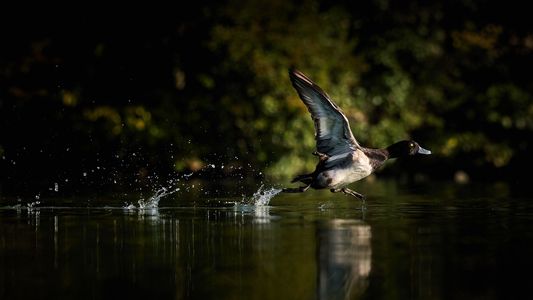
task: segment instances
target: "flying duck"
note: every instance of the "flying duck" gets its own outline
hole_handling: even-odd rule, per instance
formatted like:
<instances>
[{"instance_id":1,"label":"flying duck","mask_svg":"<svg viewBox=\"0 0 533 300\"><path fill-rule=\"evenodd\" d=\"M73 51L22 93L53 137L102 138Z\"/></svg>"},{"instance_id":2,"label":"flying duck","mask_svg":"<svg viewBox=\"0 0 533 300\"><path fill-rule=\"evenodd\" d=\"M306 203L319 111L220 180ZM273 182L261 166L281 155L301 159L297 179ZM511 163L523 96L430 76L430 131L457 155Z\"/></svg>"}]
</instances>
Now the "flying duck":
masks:
<instances>
[{"instance_id":1,"label":"flying duck","mask_svg":"<svg viewBox=\"0 0 533 300\"><path fill-rule=\"evenodd\" d=\"M298 193L307 191L310 187L316 189L323 189L328 188L332 193L340 192L364 200L364 195L345 187L349 184L365 178L381 166L388 159L420 154L431 154L431 151L422 148L417 142L409 140L400 141L383 149L374 149L361 146L354 137L350 128L348 120L341 110L321 88L300 71L291 69L289 71L290 79L299 96L308 109L314 122L315 128L316 150L313 154L319 157L319 161L313 173L296 176L291 182L300 182L306 185L296 188L284 188L282 192Z\"/></svg>"}]
</instances>

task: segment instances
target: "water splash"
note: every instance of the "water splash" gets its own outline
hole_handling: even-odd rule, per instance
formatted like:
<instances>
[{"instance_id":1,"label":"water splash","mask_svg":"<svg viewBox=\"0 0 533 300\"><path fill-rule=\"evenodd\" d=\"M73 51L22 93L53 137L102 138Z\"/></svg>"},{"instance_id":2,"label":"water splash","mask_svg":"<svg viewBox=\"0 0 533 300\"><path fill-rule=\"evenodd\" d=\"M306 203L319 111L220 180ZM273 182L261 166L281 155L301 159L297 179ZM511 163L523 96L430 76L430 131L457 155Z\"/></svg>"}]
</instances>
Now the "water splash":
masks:
<instances>
[{"instance_id":1,"label":"water splash","mask_svg":"<svg viewBox=\"0 0 533 300\"><path fill-rule=\"evenodd\" d=\"M261 185L259 188L252 196L250 203L256 206L263 206L268 205L271 199L282 191L281 189L274 188L272 187L268 188L264 188L264 185Z\"/></svg>"},{"instance_id":2,"label":"water splash","mask_svg":"<svg viewBox=\"0 0 533 300\"><path fill-rule=\"evenodd\" d=\"M28 213L30 213L37 209L38 209L38 205L40 204L40 201L34 201L36 202L31 202L26 204L26 206Z\"/></svg>"},{"instance_id":3,"label":"water splash","mask_svg":"<svg viewBox=\"0 0 533 300\"><path fill-rule=\"evenodd\" d=\"M143 199L138 200L138 205L137 207L133 204L126 204L123 208L125 209L132 210L137 208L143 210L146 209L154 209L158 208L159 201L164 197L172 194L179 191L180 189L179 187L174 189L169 189L165 187L163 187L158 190L148 199L147 200Z\"/></svg>"}]
</instances>

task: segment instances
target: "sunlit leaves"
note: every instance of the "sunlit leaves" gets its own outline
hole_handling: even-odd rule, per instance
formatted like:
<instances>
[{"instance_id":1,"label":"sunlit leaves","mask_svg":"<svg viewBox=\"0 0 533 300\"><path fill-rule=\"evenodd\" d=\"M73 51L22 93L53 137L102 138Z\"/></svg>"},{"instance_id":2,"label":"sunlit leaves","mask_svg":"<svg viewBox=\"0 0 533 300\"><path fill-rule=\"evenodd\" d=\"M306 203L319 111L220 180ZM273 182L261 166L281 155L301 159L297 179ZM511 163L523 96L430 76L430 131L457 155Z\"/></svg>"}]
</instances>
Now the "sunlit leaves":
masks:
<instances>
[{"instance_id":1,"label":"sunlit leaves","mask_svg":"<svg viewBox=\"0 0 533 300\"><path fill-rule=\"evenodd\" d=\"M350 70L360 67L352 51L356 40L349 37L350 21L349 15L338 9L320 11L318 4L313 1L305 1L299 4L282 1L257 1L253 3L232 2L223 9L224 22L214 25L212 39L210 44L213 50L223 54L224 62L215 68L217 72L249 74L245 80L238 83L243 90L241 96L223 97L224 101L232 115L232 120L261 161L270 162L270 171L280 176L291 175L297 170L309 167L314 163L314 157L309 155L314 149L314 136L313 125L307 110L290 84L287 71L292 65L307 73L334 97L339 104L348 106L352 100L350 91L357 83L357 72ZM271 139L258 142L259 137L271 136Z\"/></svg>"},{"instance_id":2,"label":"sunlit leaves","mask_svg":"<svg viewBox=\"0 0 533 300\"><path fill-rule=\"evenodd\" d=\"M142 131L149 130L150 133L155 136L159 135L159 130L152 122L152 113L142 106L128 106L121 110L108 106L104 105L84 110L84 115L86 119L92 122L102 121L109 130L112 135L118 135L122 134L124 130L135 131Z\"/></svg>"},{"instance_id":3,"label":"sunlit leaves","mask_svg":"<svg viewBox=\"0 0 533 300\"><path fill-rule=\"evenodd\" d=\"M324 89L346 114L355 136L362 145L375 148L384 147L401 139L412 138L431 149L436 155L424 161L467 170L468 166L455 166L448 162L459 162L465 165L502 167L522 164L530 155L533 127L533 85L530 77L533 49L533 31L505 17L486 18L482 12L485 4L439 1L433 2L359 1L235 1L229 0L219 5L193 4L192 17L155 27L149 35L120 39L105 30L103 35L73 37L74 43L60 35L34 38L11 49L11 56L0 62L0 78L4 88L0 98L0 114L6 136L15 128L35 127L35 135L22 138L42 145L40 136L56 136L60 128L73 128L71 136L80 137L79 146L89 139L84 156L99 147L112 155L116 152L126 153L132 149L154 159L150 162L181 171L197 169L211 160L228 161L239 159L234 165L250 165L277 176L291 176L298 172L311 172L317 159L310 154L315 146L313 121L290 82L287 71L291 67L297 67ZM1 141L5 153L17 152L18 134ZM53 144L72 143L66 129Z\"/></svg>"}]
</instances>

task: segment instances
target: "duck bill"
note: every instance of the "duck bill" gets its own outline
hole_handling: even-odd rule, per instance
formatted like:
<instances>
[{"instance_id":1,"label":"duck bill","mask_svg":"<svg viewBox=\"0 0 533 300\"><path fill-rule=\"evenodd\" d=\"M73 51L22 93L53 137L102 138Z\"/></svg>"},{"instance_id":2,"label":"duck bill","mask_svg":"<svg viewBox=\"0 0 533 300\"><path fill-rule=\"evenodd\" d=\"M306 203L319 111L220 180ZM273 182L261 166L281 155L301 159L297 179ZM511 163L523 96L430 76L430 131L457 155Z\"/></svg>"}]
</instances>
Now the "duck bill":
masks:
<instances>
[{"instance_id":1,"label":"duck bill","mask_svg":"<svg viewBox=\"0 0 533 300\"><path fill-rule=\"evenodd\" d=\"M420 154L428 155L431 154L431 151L423 148L421 147L420 146L417 153Z\"/></svg>"}]
</instances>

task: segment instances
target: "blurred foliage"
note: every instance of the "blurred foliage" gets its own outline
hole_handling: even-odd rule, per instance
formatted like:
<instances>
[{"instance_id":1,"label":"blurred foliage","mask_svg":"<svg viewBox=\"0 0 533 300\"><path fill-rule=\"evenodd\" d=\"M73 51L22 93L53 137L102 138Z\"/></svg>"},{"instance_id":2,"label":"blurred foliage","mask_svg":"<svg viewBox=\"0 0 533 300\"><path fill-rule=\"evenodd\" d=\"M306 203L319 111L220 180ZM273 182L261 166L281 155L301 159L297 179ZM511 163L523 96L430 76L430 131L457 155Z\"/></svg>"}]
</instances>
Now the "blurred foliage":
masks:
<instances>
[{"instance_id":1,"label":"blurred foliage","mask_svg":"<svg viewBox=\"0 0 533 300\"><path fill-rule=\"evenodd\" d=\"M523 170L529 165L533 127L533 82L527 75L533 64L533 30L528 27L526 9L518 6L505 10L483 1L396 2L379 0L356 3L349 1L227 1L215 5L199 2L171 17L152 22L133 17L122 22L101 20L97 23L85 16L68 28L63 21L39 26L18 19L17 30L6 32L0 59L0 149L3 186L31 187L39 182L46 186L55 181L79 178L84 173L94 174L93 179L83 176L78 181L143 181L154 174L171 174L176 171L198 171L208 164L221 166L214 171L226 176L233 172L258 175L260 169L271 175L285 177L313 169L317 159L310 154L314 149L313 125L308 113L289 82L288 67L297 67L320 85L342 108L350 121L355 136L365 146L380 148L401 139L413 138L435 153L433 158L393 164L399 170L431 170L429 176L450 178L456 170L464 170L476 177L502 177Z\"/></svg>"}]
</instances>

